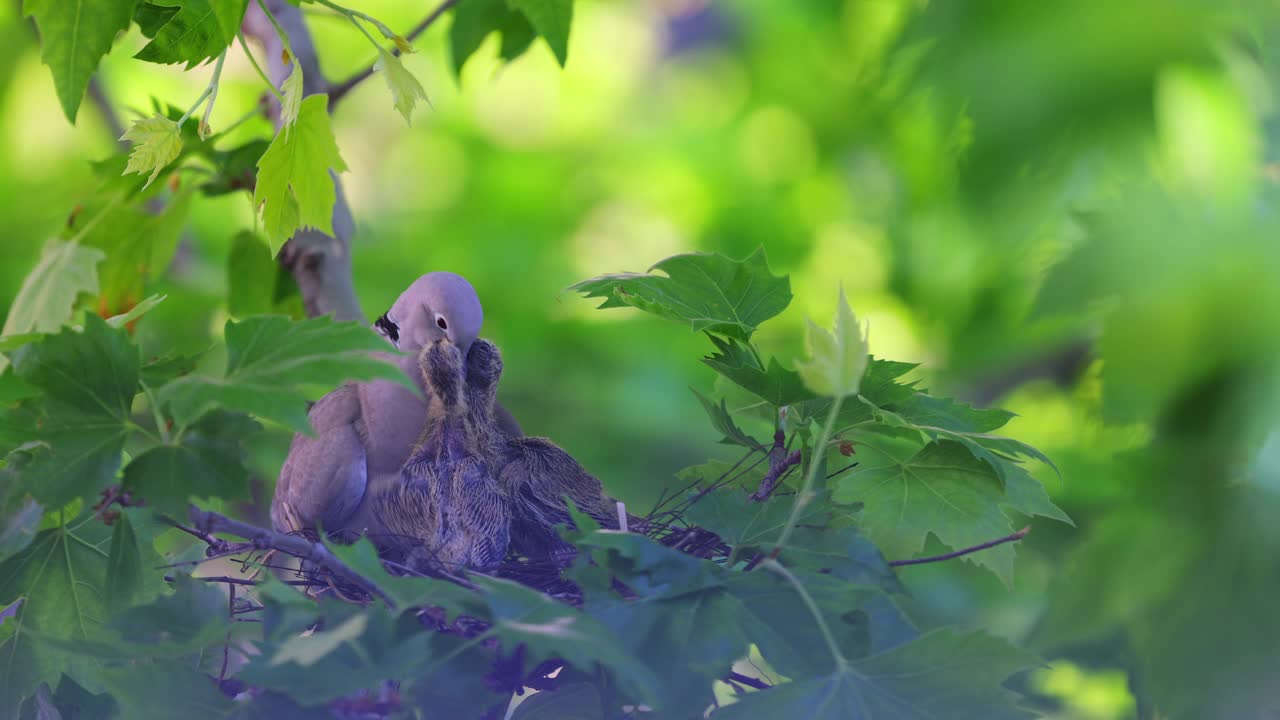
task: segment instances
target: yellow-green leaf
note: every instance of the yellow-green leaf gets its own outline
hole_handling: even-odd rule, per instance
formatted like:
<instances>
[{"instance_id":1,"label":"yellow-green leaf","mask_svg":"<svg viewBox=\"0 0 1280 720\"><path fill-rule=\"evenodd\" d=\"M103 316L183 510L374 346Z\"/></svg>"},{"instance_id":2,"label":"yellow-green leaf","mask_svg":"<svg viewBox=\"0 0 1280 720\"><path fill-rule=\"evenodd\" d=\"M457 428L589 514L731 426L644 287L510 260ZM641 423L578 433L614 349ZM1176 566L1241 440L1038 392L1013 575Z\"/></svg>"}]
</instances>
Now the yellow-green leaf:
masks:
<instances>
[{"instance_id":1,"label":"yellow-green leaf","mask_svg":"<svg viewBox=\"0 0 1280 720\"><path fill-rule=\"evenodd\" d=\"M427 100L425 90L413 74L403 66L401 59L384 49L379 49L379 59L375 67L382 73L392 95L395 109L402 114L407 123L411 124L411 116L418 99Z\"/></svg>"},{"instance_id":2,"label":"yellow-green leaf","mask_svg":"<svg viewBox=\"0 0 1280 720\"><path fill-rule=\"evenodd\" d=\"M811 319L808 323L807 343L810 359L797 363L797 369L807 388L823 396L833 397L857 394L869 362L867 338L850 307L841 289L834 325L834 333L817 326Z\"/></svg>"},{"instance_id":3,"label":"yellow-green leaf","mask_svg":"<svg viewBox=\"0 0 1280 720\"><path fill-rule=\"evenodd\" d=\"M300 227L313 227L327 233L332 231L332 217L336 196L334 181L329 171L347 170L334 138L328 111L328 95L318 94L307 97L300 102L297 118L292 128L282 128L259 160L254 200L262 207L263 225L274 255Z\"/></svg>"},{"instance_id":4,"label":"yellow-green leaf","mask_svg":"<svg viewBox=\"0 0 1280 720\"><path fill-rule=\"evenodd\" d=\"M134 146L124 174L135 173L142 174L151 173L146 185L154 181L161 170L178 156L182 149L182 143L179 126L176 122L160 115L137 120L120 139L132 142Z\"/></svg>"},{"instance_id":5,"label":"yellow-green leaf","mask_svg":"<svg viewBox=\"0 0 1280 720\"><path fill-rule=\"evenodd\" d=\"M300 63L293 63L293 70L283 83L281 89L283 96L281 102L281 128L289 128L295 123L298 117L303 96L303 71Z\"/></svg>"}]
</instances>

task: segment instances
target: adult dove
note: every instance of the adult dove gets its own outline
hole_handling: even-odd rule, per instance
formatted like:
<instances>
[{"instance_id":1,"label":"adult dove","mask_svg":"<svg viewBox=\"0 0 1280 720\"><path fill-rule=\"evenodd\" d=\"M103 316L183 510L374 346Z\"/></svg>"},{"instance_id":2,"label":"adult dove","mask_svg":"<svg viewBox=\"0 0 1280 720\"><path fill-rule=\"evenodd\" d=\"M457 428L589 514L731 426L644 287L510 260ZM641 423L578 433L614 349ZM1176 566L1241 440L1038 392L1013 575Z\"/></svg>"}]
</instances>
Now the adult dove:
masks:
<instances>
[{"instance_id":1,"label":"adult dove","mask_svg":"<svg viewBox=\"0 0 1280 720\"><path fill-rule=\"evenodd\" d=\"M418 385L420 394L387 380L345 384L317 401L308 415L316 436L295 435L278 479L271 509L272 524L277 531L290 532L320 528L327 532L376 534L381 531L366 499L400 480L400 471L423 432L430 403L435 402L418 366L418 354L438 339L448 339L465 357L482 328L483 310L475 290L465 278L450 272L431 272L417 279L374 324L377 330L404 355L389 355ZM512 416L499 406L495 411L502 434L519 438L520 429Z\"/></svg>"}]
</instances>

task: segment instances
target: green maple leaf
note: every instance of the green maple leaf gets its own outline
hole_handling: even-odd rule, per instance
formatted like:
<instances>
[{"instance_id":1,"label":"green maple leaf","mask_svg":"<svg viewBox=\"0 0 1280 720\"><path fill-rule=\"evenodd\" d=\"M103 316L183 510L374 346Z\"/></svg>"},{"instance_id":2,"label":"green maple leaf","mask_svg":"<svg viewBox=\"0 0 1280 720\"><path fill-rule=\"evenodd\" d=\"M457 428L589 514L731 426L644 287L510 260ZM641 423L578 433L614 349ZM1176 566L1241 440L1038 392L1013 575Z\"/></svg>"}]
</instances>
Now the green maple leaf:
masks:
<instances>
[{"instance_id":1,"label":"green maple leaf","mask_svg":"<svg viewBox=\"0 0 1280 720\"><path fill-rule=\"evenodd\" d=\"M733 338L721 338L711 335L712 342L716 345L718 352L703 358L703 362L726 378L776 407L780 407L814 399L814 393L806 388L799 374L785 368L774 358L770 358L768 365L764 367L749 346Z\"/></svg>"},{"instance_id":2,"label":"green maple leaf","mask_svg":"<svg viewBox=\"0 0 1280 720\"><path fill-rule=\"evenodd\" d=\"M159 115L137 120L120 139L132 142L134 146L124 173L151 174L143 187L149 186L156 178L164 167L178 157L182 150L183 145L178 124L174 121Z\"/></svg>"},{"instance_id":3,"label":"green maple leaf","mask_svg":"<svg viewBox=\"0 0 1280 720\"><path fill-rule=\"evenodd\" d=\"M331 170L339 172L347 169L335 141L328 112L328 95L310 95L301 101L296 121L292 126L281 128L258 162L258 174L254 197L256 203L262 207L264 227L274 255L299 227L313 227L328 233L332 233L332 217L336 196Z\"/></svg>"},{"instance_id":4,"label":"green maple leaf","mask_svg":"<svg viewBox=\"0 0 1280 720\"><path fill-rule=\"evenodd\" d=\"M178 8L176 13L165 19L155 18L149 28L155 30L153 38L135 57L140 60L163 64L186 63L188 69L219 55L234 39L240 27L247 5L248 0L153 0L151 4L163 7ZM161 14L158 10L147 14L148 19Z\"/></svg>"},{"instance_id":5,"label":"green maple leaf","mask_svg":"<svg viewBox=\"0 0 1280 720\"><path fill-rule=\"evenodd\" d=\"M391 351L386 340L366 326L356 323L336 323L324 317L294 323L284 316L257 316L227 323L225 330L228 355L223 377L188 375L172 381L158 390L161 403L169 409L178 425L188 426L210 410L217 408L250 413L261 419L278 422L297 432L312 432L307 417L307 399L320 390L329 390L347 380L389 379L416 390L412 381L395 365L370 353Z\"/></svg>"},{"instance_id":6,"label":"green maple leaf","mask_svg":"<svg viewBox=\"0 0 1280 720\"><path fill-rule=\"evenodd\" d=\"M184 517L191 496L229 500L248 499L248 472L242 461L241 438L248 437L259 426L244 416L214 410L189 427L175 444L161 445L150 449L138 456L125 468L123 487L146 501L150 507L174 517Z\"/></svg>"},{"instance_id":7,"label":"green maple leaf","mask_svg":"<svg viewBox=\"0 0 1280 720\"><path fill-rule=\"evenodd\" d=\"M704 331L743 341L748 340L760 323L782 312L792 299L789 278L770 273L763 248L739 262L718 254L692 253L670 257L659 262L649 270L661 270L665 275L629 273L602 276L575 284L569 289L591 297L605 298L599 309L630 306L670 319L689 323L695 332Z\"/></svg>"},{"instance_id":8,"label":"green maple leaf","mask_svg":"<svg viewBox=\"0 0 1280 720\"><path fill-rule=\"evenodd\" d=\"M508 0L509 6L522 12L552 50L561 66L567 62L568 42L573 13L573 0Z\"/></svg>"},{"instance_id":9,"label":"green maple leaf","mask_svg":"<svg viewBox=\"0 0 1280 720\"><path fill-rule=\"evenodd\" d=\"M1012 505L996 472L963 445L949 440L940 440L928 444L910 457L902 460L884 456L875 466L861 467L840 479L833 492L836 501L864 503L858 522L858 528L892 559L904 559L921 552L928 534L932 534L943 544L954 549L973 546L1011 534L1015 528L1000 506ZM966 556L967 560L989 568L1007 583L1012 581L1014 545L1007 543Z\"/></svg>"},{"instance_id":10,"label":"green maple leaf","mask_svg":"<svg viewBox=\"0 0 1280 720\"><path fill-rule=\"evenodd\" d=\"M67 323L71 318L76 299L82 294L97 294L99 290L97 266L107 257L101 251L72 242L52 240L45 244L40 259L24 280L6 318L0 337L11 338L18 336L53 332ZM0 374L9 365L8 358L0 355ZM0 351L11 349L0 347Z\"/></svg>"},{"instance_id":11,"label":"green maple leaf","mask_svg":"<svg viewBox=\"0 0 1280 720\"><path fill-rule=\"evenodd\" d=\"M300 112L304 91L304 73L300 63L295 62L290 73L283 82L281 88L282 93L280 123L282 127L292 127L296 122Z\"/></svg>"},{"instance_id":12,"label":"green maple leaf","mask_svg":"<svg viewBox=\"0 0 1280 720\"><path fill-rule=\"evenodd\" d=\"M0 564L0 608L21 597L23 601L12 617L5 619L0 634L0 707L14 708L43 681L55 686L60 674L66 674L81 683L95 679L97 668L91 659L78 656L47 642L46 638L72 643L85 641L99 633L106 615L105 594L107 563L107 528L93 522L78 531L63 525L41 532L24 551Z\"/></svg>"},{"instance_id":13,"label":"green maple leaf","mask_svg":"<svg viewBox=\"0 0 1280 720\"><path fill-rule=\"evenodd\" d=\"M741 718L802 718L812 720L1021 720L1035 715L1014 705L1015 696L1000 685L1008 676L1037 664L1035 658L1001 640L979 633L963 633L946 629L936 631L893 649L867 658L839 665L826 674L793 681L741 697L737 702L714 713L714 717L730 720Z\"/></svg>"},{"instance_id":14,"label":"green maple leaf","mask_svg":"<svg viewBox=\"0 0 1280 720\"><path fill-rule=\"evenodd\" d=\"M411 116L418 100L428 101L424 88L413 74L405 68L400 58L379 47L379 59L376 64L376 69L382 72L387 85L392 95L395 109L402 114L407 124L411 124Z\"/></svg>"},{"instance_id":15,"label":"green maple leaf","mask_svg":"<svg viewBox=\"0 0 1280 720\"><path fill-rule=\"evenodd\" d=\"M861 329L841 288L834 324L834 330L830 332L808 320L806 339L809 355L807 360L797 363L797 369L807 388L820 395L827 397L842 397L858 393L870 359L865 331Z\"/></svg>"},{"instance_id":16,"label":"green maple leaf","mask_svg":"<svg viewBox=\"0 0 1280 720\"><path fill-rule=\"evenodd\" d=\"M60 103L68 120L74 124L79 106L89 82L101 59L110 50L116 35L128 29L138 0L24 0L23 9L25 16L33 17L40 32L42 47L42 61L50 68Z\"/></svg>"},{"instance_id":17,"label":"green maple leaf","mask_svg":"<svg viewBox=\"0 0 1280 720\"><path fill-rule=\"evenodd\" d=\"M454 7L454 19L449 32L450 49L455 73L460 74L466 62L480 46L488 35L494 32L499 33L501 39L499 53L503 60L513 60L524 52L536 37L535 31L525 14L508 7L506 0L461 0Z\"/></svg>"},{"instance_id":18,"label":"green maple leaf","mask_svg":"<svg viewBox=\"0 0 1280 720\"><path fill-rule=\"evenodd\" d=\"M138 349L129 341L126 331L109 328L105 321L90 313L81 332L68 329L25 348L15 356L14 368L19 379L43 391L43 418L33 437L48 445L48 450L36 453L33 461L21 471L24 484L34 497L50 507L60 507L76 498L89 498L114 480L130 425L131 402L138 391L139 365Z\"/></svg>"}]
</instances>

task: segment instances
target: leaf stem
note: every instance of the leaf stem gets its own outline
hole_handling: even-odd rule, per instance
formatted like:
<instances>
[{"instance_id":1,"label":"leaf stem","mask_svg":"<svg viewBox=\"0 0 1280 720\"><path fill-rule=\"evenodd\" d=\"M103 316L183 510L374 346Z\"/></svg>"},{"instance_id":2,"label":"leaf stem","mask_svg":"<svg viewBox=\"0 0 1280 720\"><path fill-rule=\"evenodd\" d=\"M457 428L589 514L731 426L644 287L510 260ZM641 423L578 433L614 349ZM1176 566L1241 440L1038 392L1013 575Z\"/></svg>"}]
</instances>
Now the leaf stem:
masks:
<instances>
[{"instance_id":1,"label":"leaf stem","mask_svg":"<svg viewBox=\"0 0 1280 720\"><path fill-rule=\"evenodd\" d=\"M772 554L775 558L781 548L785 546L799 519L805 505L810 501L819 465L820 453L824 453L833 431L843 400L843 396L836 396L833 401L820 436L813 446L815 450L814 456L810 457L805 479L800 492L798 493L791 512Z\"/></svg>"},{"instance_id":2,"label":"leaf stem","mask_svg":"<svg viewBox=\"0 0 1280 720\"><path fill-rule=\"evenodd\" d=\"M817 605L797 577L784 566L770 557L762 562L762 566L786 579L795 589L802 599L812 615L820 631L828 645L829 650L839 669L847 668L849 663L841 651L829 626Z\"/></svg>"},{"instance_id":3,"label":"leaf stem","mask_svg":"<svg viewBox=\"0 0 1280 720\"><path fill-rule=\"evenodd\" d=\"M165 445L170 444L171 439L166 422L160 409L160 405L152 389L144 382L139 382L140 385L147 399L151 409L155 423L161 439Z\"/></svg>"},{"instance_id":4,"label":"leaf stem","mask_svg":"<svg viewBox=\"0 0 1280 720\"><path fill-rule=\"evenodd\" d=\"M296 62L296 56L291 46L288 35L283 29L274 15L267 6L265 0L257 0L259 6L275 30L289 56L289 62Z\"/></svg>"},{"instance_id":5,"label":"leaf stem","mask_svg":"<svg viewBox=\"0 0 1280 720\"><path fill-rule=\"evenodd\" d=\"M237 33L238 38L243 49L252 66L271 92L279 101L283 101L283 94L277 89L256 59L247 43L244 33L242 31ZM254 113L258 112L255 109Z\"/></svg>"},{"instance_id":6,"label":"leaf stem","mask_svg":"<svg viewBox=\"0 0 1280 720\"><path fill-rule=\"evenodd\" d=\"M362 26L357 18L365 20L373 24L386 36L390 38L396 36L385 25L366 14L339 5L329 0L316 0L317 3L327 7L347 17L360 31L379 51L383 51L381 44Z\"/></svg>"},{"instance_id":7,"label":"leaf stem","mask_svg":"<svg viewBox=\"0 0 1280 720\"><path fill-rule=\"evenodd\" d=\"M178 127L182 126L208 98L208 104L202 121L206 127L218 90L222 68L228 51L224 50L218 57L212 77L209 84L195 102L177 122Z\"/></svg>"}]
</instances>

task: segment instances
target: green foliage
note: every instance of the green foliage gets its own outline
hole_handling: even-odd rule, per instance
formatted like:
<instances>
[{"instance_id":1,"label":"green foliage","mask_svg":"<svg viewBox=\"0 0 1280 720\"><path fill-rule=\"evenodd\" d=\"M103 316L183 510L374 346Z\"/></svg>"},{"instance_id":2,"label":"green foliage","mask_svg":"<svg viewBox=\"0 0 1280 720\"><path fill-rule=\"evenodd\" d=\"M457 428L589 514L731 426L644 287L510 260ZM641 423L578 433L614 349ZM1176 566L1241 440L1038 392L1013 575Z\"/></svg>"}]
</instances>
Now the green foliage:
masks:
<instances>
[{"instance_id":1,"label":"green foliage","mask_svg":"<svg viewBox=\"0 0 1280 720\"><path fill-rule=\"evenodd\" d=\"M117 34L127 29L133 16L137 0L23 0L23 13L34 19L42 37L42 60L51 70L61 106L68 120L74 123L81 100L101 59L110 49Z\"/></svg>"},{"instance_id":2,"label":"green foliage","mask_svg":"<svg viewBox=\"0 0 1280 720\"><path fill-rule=\"evenodd\" d=\"M788 278L771 275L762 249L743 261L734 261L719 254L689 254L672 257L655 264L651 270L661 270L666 276L632 273L605 276L578 283L569 288L590 297L605 298L600 309L630 306L670 319L689 323L694 331L701 331L724 336L732 340L746 341L761 323L784 310L792 298Z\"/></svg>"},{"instance_id":3,"label":"green foliage","mask_svg":"<svg viewBox=\"0 0 1280 720\"><path fill-rule=\"evenodd\" d=\"M857 394L870 359L865 330L861 329L842 290L838 302L833 331L828 331L817 326L810 320L807 327L808 359L797 365L797 369L806 387L817 395L828 397L844 397Z\"/></svg>"},{"instance_id":4,"label":"green foliage","mask_svg":"<svg viewBox=\"0 0 1280 720\"><path fill-rule=\"evenodd\" d=\"M48 451L37 451L31 465L23 469L23 474L40 480L27 486L29 492L48 507L57 508L77 498L90 498L111 483L119 469L125 442L130 428L133 396L139 391L139 353L124 330L113 330L97 316L87 315L84 331L65 329L19 351L14 360L14 371L19 378L42 391L39 427L31 430L30 439L47 445Z\"/></svg>"},{"instance_id":5,"label":"green foliage","mask_svg":"<svg viewBox=\"0 0 1280 720\"><path fill-rule=\"evenodd\" d=\"M903 646L856 662L838 663L831 673L789 683L775 690L748 695L721 712L726 718L799 717L822 719L890 720L945 716L959 720L1031 718L1034 714L1015 708L1010 701L1012 696L999 685L1007 677L1036 663L1034 658L1000 640L977 633L964 634L942 629Z\"/></svg>"},{"instance_id":6,"label":"green foliage","mask_svg":"<svg viewBox=\"0 0 1280 720\"><path fill-rule=\"evenodd\" d=\"M357 93L303 98L302 64L285 41L291 73L280 88L261 86L232 46L247 0L26 0L63 114L73 119L101 58L105 95L158 96L150 108L115 105L136 145L84 168L82 156L112 153L98 110L72 134L41 126L48 81L28 82L26 19L0 18L1 105L22 138L0 164L8 227L0 280L11 302L0 348L0 560L0 717L304 717L335 712L403 717L500 717L523 681L543 686L513 716L623 718L622 708L648 704L654 717L1025 717L1009 683L1055 720L1082 715L1083 690L1049 684L1064 668L1008 679L1036 661L1002 641L937 625L986 626L1086 675L1102 669L1140 718L1260 717L1275 705L1277 447L1280 281L1275 235L1275 9L1261 3L1069 4L861 2L706 4L677 11L634 2L575 8L569 0L460 0L416 46L434 61L482 65L410 135L381 132ZM362 172L351 193L360 229L350 257L291 267L343 282L349 258L359 299L381 308L425 269L464 272L485 298L486 330L504 349L503 401L529 427L562 443L638 516L672 469L717 453L671 480L653 538L602 530L576 515L578 559L558 584L585 591L580 610L512 582L473 576L471 586L397 574L364 542L331 550L391 597L391 605L307 598L272 577L235 591L242 622L229 622L226 584L186 576L205 546L157 517L182 518L190 501L248 518L259 514L291 431L308 429L305 404L347 379L406 379L371 353L390 349L366 329L262 315L304 315L297 284L274 255L301 228L337 231L335 178L348 160ZM412 49L388 24L328 2L302 3L326 73L377 52L398 113L409 119L425 91L384 48ZM635 265L658 246L680 253L643 274L606 275L573 287L608 307L629 306L692 327L702 338L626 317L586 318L568 301L555 313L541 304L575 276ZM520 58L539 36L564 65L572 36L575 66L561 79L540 52L502 73L474 55L489 41L500 64ZM1031 521L1032 535L921 570L901 563L998 539ZM843 285L835 332L810 330L808 359L800 361L803 321ZM139 59L190 70L214 57L232 60L180 81ZM914 363L871 358L851 310L868 323L877 352ZM395 26L409 28L416 11L391 5ZM296 250L328 248L320 233L307 233ZM736 670L778 687L746 690Z\"/></svg>"},{"instance_id":7,"label":"green foliage","mask_svg":"<svg viewBox=\"0 0 1280 720\"><path fill-rule=\"evenodd\" d=\"M496 32L500 35L499 55L503 60L510 61L522 55L536 37L535 31L526 14L508 6L507 0L461 0L454 7L452 24L450 28L449 42L454 71L460 75L465 63L491 33Z\"/></svg>"},{"instance_id":8,"label":"green foliage","mask_svg":"<svg viewBox=\"0 0 1280 720\"><path fill-rule=\"evenodd\" d=\"M178 378L157 389L160 399L180 426L189 426L207 412L219 408L248 412L262 419L280 423L298 432L310 432L306 411L307 392L316 387L330 388L347 379L367 380L381 378L399 382L411 388L416 387L396 366L368 354L390 349L384 339L366 327L355 323L335 323L324 317L295 323L281 316L263 316L228 322L226 326L227 356L226 370L220 378L192 375Z\"/></svg>"},{"instance_id":9,"label":"green foliage","mask_svg":"<svg viewBox=\"0 0 1280 720\"><path fill-rule=\"evenodd\" d=\"M0 336L5 338L32 333L52 333L71 319L73 305L81 294L97 294L99 289L96 268L106 258L103 253L95 249L83 247L74 241L66 242L51 239L44 247L40 260L27 276L14 302L15 309L7 316ZM4 358L0 360L0 372L8 366L8 359Z\"/></svg>"},{"instance_id":10,"label":"green foliage","mask_svg":"<svg viewBox=\"0 0 1280 720\"><path fill-rule=\"evenodd\" d=\"M186 63L187 70L217 56L235 39L249 0L160 0L141 4L137 12L144 13L147 23L143 31L150 30L151 41L134 57L140 60L164 64ZM177 8L176 13L168 14L159 8Z\"/></svg>"},{"instance_id":11,"label":"green foliage","mask_svg":"<svg viewBox=\"0 0 1280 720\"><path fill-rule=\"evenodd\" d=\"M259 161L254 201L261 206L264 230L274 253L300 228L313 227L326 232L332 232L332 216L336 195L330 171L341 172L347 169L334 139L327 110L328 98L324 95L314 95L301 100L296 121L278 133Z\"/></svg>"},{"instance_id":12,"label":"green foliage","mask_svg":"<svg viewBox=\"0 0 1280 720\"><path fill-rule=\"evenodd\" d=\"M566 63L568 52L568 41L573 12L573 0L508 0L509 6L522 12L536 31L547 43L562 66Z\"/></svg>"}]
</instances>

